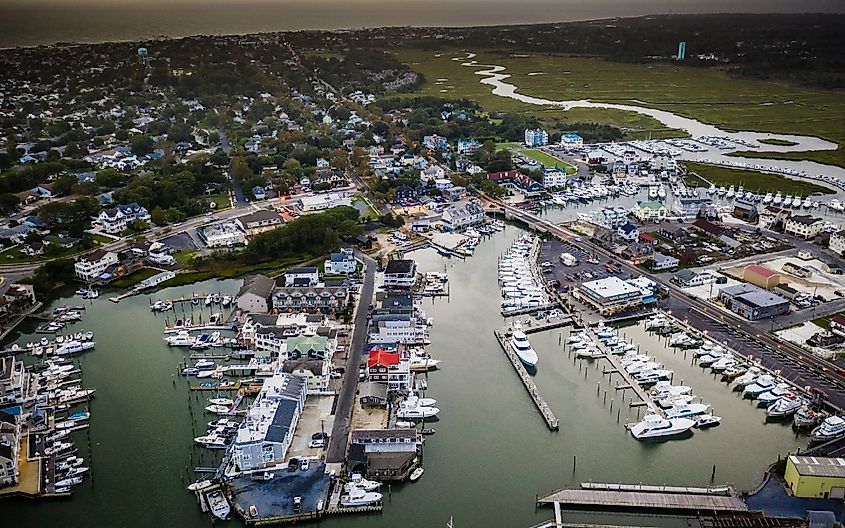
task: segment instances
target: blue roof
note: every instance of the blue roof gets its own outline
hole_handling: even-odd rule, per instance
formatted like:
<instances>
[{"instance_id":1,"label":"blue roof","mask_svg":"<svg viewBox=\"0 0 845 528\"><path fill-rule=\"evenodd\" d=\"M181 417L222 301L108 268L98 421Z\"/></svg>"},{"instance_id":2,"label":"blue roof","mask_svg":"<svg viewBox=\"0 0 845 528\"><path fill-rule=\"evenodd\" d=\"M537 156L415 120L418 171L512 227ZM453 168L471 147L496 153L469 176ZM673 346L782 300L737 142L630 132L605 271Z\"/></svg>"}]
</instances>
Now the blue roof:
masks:
<instances>
[{"instance_id":1,"label":"blue roof","mask_svg":"<svg viewBox=\"0 0 845 528\"><path fill-rule=\"evenodd\" d=\"M271 424L268 428L267 432L265 436L265 440L279 443L283 442L289 430L294 426L293 421L299 406L299 402L294 400L284 399L280 400Z\"/></svg>"}]
</instances>

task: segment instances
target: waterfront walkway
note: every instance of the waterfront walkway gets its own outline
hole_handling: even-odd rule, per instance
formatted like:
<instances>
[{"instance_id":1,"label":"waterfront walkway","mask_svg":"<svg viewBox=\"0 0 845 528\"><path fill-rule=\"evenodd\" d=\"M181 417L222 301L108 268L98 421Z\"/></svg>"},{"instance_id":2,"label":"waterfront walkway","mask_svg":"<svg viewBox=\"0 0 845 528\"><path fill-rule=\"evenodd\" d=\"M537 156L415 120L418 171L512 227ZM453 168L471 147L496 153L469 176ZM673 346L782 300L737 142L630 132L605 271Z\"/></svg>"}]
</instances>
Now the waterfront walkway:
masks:
<instances>
[{"instance_id":1,"label":"waterfront walkway","mask_svg":"<svg viewBox=\"0 0 845 528\"><path fill-rule=\"evenodd\" d=\"M523 364L508 344L505 334L499 330L495 330L494 334L502 349L516 371L520 379L537 407L550 430L559 430L559 421L541 395L539 390Z\"/></svg>"},{"instance_id":2,"label":"waterfront walkway","mask_svg":"<svg viewBox=\"0 0 845 528\"><path fill-rule=\"evenodd\" d=\"M665 488L661 486L642 487L634 486L611 489L608 485L605 489L562 489L537 498L538 506L549 505L563 509L577 509L595 511L614 511L691 512L691 513L720 511L725 512L748 512L748 505L732 491L725 493L721 488L714 494L703 488L692 493L687 490L677 492L673 489Z\"/></svg>"},{"instance_id":3,"label":"waterfront walkway","mask_svg":"<svg viewBox=\"0 0 845 528\"><path fill-rule=\"evenodd\" d=\"M624 391L630 389L637 396L638 401L631 400L630 406L647 406L650 411L665 417L665 413L658 406L653 404L645 389L639 384L620 362L620 357L609 353L603 341L597 337L593 331L590 331L590 337L596 344L603 354L604 360L605 358L612 368L603 372L609 374L612 379L613 374L618 374L622 379L624 383L615 385L615 390L622 390L624 395Z\"/></svg>"}]
</instances>

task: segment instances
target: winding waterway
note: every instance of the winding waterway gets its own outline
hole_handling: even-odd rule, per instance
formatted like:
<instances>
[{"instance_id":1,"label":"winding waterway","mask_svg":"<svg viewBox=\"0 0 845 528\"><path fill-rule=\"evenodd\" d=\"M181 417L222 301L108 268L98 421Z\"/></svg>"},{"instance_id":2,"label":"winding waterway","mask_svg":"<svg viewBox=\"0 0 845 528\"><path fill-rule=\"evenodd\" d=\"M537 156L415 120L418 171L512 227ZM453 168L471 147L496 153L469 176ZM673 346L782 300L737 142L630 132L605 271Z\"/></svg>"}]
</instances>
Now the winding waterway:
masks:
<instances>
[{"instance_id":1,"label":"winding waterway","mask_svg":"<svg viewBox=\"0 0 845 528\"><path fill-rule=\"evenodd\" d=\"M424 301L424 310L435 319L429 352L443 360L442 369L430 375L428 396L437 398L441 413L434 437L428 437L424 454L425 476L417 483L392 487L382 515L337 517L321 522L327 526L420 528L441 525L454 515L455 526L526 527L552 516L550 511L534 512L535 494L587 480L700 485L708 484L715 464L717 482L735 483L741 490L753 488L770 462L807 442L785 425L765 423L764 412L691 363L689 356L671 353L660 340L637 327L626 327L625 333L671 368L724 418L720 427L695 433L691 439L661 443L638 443L622 428L625 421L637 418L637 412L622 404L594 364L574 360L558 343L558 331L530 336L540 356L536 383L562 424L559 432L549 432L491 332L502 324L496 271L497 258L522 231L512 226L481 243L472 259L451 261L429 250L412 253L423 271L448 270L451 297ZM97 349L82 356L85 385L96 387L90 430L91 452L84 448L83 456L91 460L93 475L68 501L0 501L0 515L7 519L25 520L29 527L87 528L91 526L148 527L158 525L188 528L209 526L212 522L200 512L192 495L184 490L191 466L213 464L212 455L192 446L191 439L209 417L201 413L201 399L189 398L186 381L173 374L186 352L166 348L161 339L163 319L148 312L149 296L137 296L112 305L106 292L90 304L80 327L96 332ZM194 291L237 291L239 280L209 282L154 293L153 298L170 298ZM78 298L60 300L56 304L78 304ZM86 445L86 433L80 432L76 442ZM24 343L33 339L25 334L17 340ZM225 526L240 526L234 519Z\"/></svg>"},{"instance_id":2,"label":"winding waterway","mask_svg":"<svg viewBox=\"0 0 845 528\"><path fill-rule=\"evenodd\" d=\"M598 102L585 99L579 100L554 100L527 95L519 92L519 87L507 81L512 75L505 73L506 67L499 65L479 64L474 58L477 54L469 53L464 57L456 57L452 60L461 61L462 66L475 68L483 67L473 73L481 77L480 83L491 86L493 94L533 105L560 107L565 110L576 108L592 108L611 109L636 112L654 118L667 127L686 131L693 136L722 136L754 143L759 145L758 152L789 152L834 150L840 147L835 143L818 137L798 135L750 131L731 132L703 122L667 111L638 105ZM845 179L845 168L808 161L779 160L748 157L727 156L716 149L710 149L706 152L681 151L681 159L694 161L706 158L716 162L736 162L803 171L812 176L823 174ZM762 139L782 139L795 144L789 145L772 145L758 142ZM797 176L789 176L795 179L802 179Z\"/></svg>"}]
</instances>

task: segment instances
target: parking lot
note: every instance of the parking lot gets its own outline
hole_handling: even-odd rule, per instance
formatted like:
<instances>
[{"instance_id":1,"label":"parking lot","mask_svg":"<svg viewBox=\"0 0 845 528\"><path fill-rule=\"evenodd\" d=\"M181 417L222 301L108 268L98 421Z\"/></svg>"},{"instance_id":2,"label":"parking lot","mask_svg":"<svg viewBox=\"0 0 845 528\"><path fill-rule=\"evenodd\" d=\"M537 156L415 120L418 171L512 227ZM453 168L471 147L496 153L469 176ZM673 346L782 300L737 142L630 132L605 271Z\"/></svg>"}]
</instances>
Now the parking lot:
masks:
<instances>
[{"instance_id":1,"label":"parking lot","mask_svg":"<svg viewBox=\"0 0 845 528\"><path fill-rule=\"evenodd\" d=\"M286 468L278 468L271 472L272 478L268 480L255 480L249 475L239 476L231 482L235 503L243 511L248 512L253 505L257 511L257 518L293 516L305 512L315 512L320 501L327 505L327 497L330 484L330 476L325 475L325 463L312 463L307 470L298 469L290 471ZM299 512L294 505L294 497L300 497Z\"/></svg>"},{"instance_id":2,"label":"parking lot","mask_svg":"<svg viewBox=\"0 0 845 528\"><path fill-rule=\"evenodd\" d=\"M322 453L324 448L310 448L309 443L312 439L312 435L321 431L330 432L333 425L333 417L331 413L334 396L309 396L299 420L289 452L289 457L319 457Z\"/></svg>"},{"instance_id":3,"label":"parking lot","mask_svg":"<svg viewBox=\"0 0 845 528\"><path fill-rule=\"evenodd\" d=\"M575 245L555 239L543 241L540 251L540 259L541 263L549 262L551 266L543 266L544 276L549 280L558 280L560 291L568 291L583 282L605 278L611 276L626 278L627 274L622 272L615 264L610 264L609 259L600 254L592 254ZM560 257L561 253L569 253L578 260L576 266L567 266L562 263Z\"/></svg>"}]
</instances>

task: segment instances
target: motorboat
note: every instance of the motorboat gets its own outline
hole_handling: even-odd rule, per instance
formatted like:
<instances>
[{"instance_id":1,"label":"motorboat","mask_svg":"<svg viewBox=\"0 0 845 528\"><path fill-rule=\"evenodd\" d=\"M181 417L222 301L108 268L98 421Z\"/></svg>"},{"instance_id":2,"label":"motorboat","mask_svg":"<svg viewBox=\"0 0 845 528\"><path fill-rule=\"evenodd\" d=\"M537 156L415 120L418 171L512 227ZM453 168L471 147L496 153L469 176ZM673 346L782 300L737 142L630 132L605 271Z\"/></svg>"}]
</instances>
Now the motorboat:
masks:
<instances>
[{"instance_id":1,"label":"motorboat","mask_svg":"<svg viewBox=\"0 0 845 528\"><path fill-rule=\"evenodd\" d=\"M812 427L816 425L822 417L820 413L814 410L809 405L805 405L796 411L793 417L793 425L797 428L801 428Z\"/></svg>"},{"instance_id":2,"label":"motorboat","mask_svg":"<svg viewBox=\"0 0 845 528\"><path fill-rule=\"evenodd\" d=\"M396 423L396 427L401 428L411 428L415 427L416 423L409 421L397 421Z\"/></svg>"},{"instance_id":3,"label":"motorboat","mask_svg":"<svg viewBox=\"0 0 845 528\"><path fill-rule=\"evenodd\" d=\"M350 481L344 484L344 490L348 493L355 489L366 491L364 492L374 491L380 488L381 482L366 479L359 473L353 473L351 476Z\"/></svg>"},{"instance_id":4,"label":"motorboat","mask_svg":"<svg viewBox=\"0 0 845 528\"><path fill-rule=\"evenodd\" d=\"M167 344L172 347L191 346L194 344L195 338L186 331L181 331L173 335L168 336L164 338L164 339Z\"/></svg>"},{"instance_id":5,"label":"motorboat","mask_svg":"<svg viewBox=\"0 0 845 528\"><path fill-rule=\"evenodd\" d=\"M196 368L192 367L187 367L182 369L181 374L185 376L194 376L198 374L199 374L200 370Z\"/></svg>"},{"instance_id":6,"label":"motorboat","mask_svg":"<svg viewBox=\"0 0 845 528\"><path fill-rule=\"evenodd\" d=\"M430 357L412 356L410 362L410 367L412 371L427 371L436 369L441 362L441 361Z\"/></svg>"},{"instance_id":7,"label":"motorboat","mask_svg":"<svg viewBox=\"0 0 845 528\"><path fill-rule=\"evenodd\" d=\"M774 379L771 375L765 374L758 377L755 381L744 388L742 392L743 395L754 399L763 393L772 389L775 385Z\"/></svg>"},{"instance_id":8,"label":"motorboat","mask_svg":"<svg viewBox=\"0 0 845 528\"><path fill-rule=\"evenodd\" d=\"M89 467L83 466L73 467L69 468L64 471L64 477L69 478L80 476L89 471Z\"/></svg>"},{"instance_id":9,"label":"motorboat","mask_svg":"<svg viewBox=\"0 0 845 528\"><path fill-rule=\"evenodd\" d=\"M735 365L737 360L732 354L728 353L723 356L711 365L711 369L715 372L724 372L727 368Z\"/></svg>"},{"instance_id":10,"label":"motorboat","mask_svg":"<svg viewBox=\"0 0 845 528\"><path fill-rule=\"evenodd\" d=\"M232 410L231 406L215 405L212 404L205 407L205 410L212 413L220 415L224 415L231 414Z\"/></svg>"},{"instance_id":11,"label":"motorboat","mask_svg":"<svg viewBox=\"0 0 845 528\"><path fill-rule=\"evenodd\" d=\"M396 414L397 418L415 420L430 418L436 416L440 411L440 409L433 407L428 407L416 406L414 407L401 407Z\"/></svg>"},{"instance_id":12,"label":"motorboat","mask_svg":"<svg viewBox=\"0 0 845 528\"><path fill-rule=\"evenodd\" d=\"M226 438L223 436L215 433L207 435L194 438L195 442L207 448L214 449L223 449L228 448Z\"/></svg>"},{"instance_id":13,"label":"motorboat","mask_svg":"<svg viewBox=\"0 0 845 528\"><path fill-rule=\"evenodd\" d=\"M702 414L694 417L695 425L696 428L704 428L711 427L719 425L721 421L721 417L710 414Z\"/></svg>"},{"instance_id":14,"label":"motorboat","mask_svg":"<svg viewBox=\"0 0 845 528\"><path fill-rule=\"evenodd\" d=\"M81 412L73 413L67 417L67 420L73 421L77 422L87 420L90 418L90 412L83 411Z\"/></svg>"},{"instance_id":15,"label":"motorboat","mask_svg":"<svg viewBox=\"0 0 845 528\"><path fill-rule=\"evenodd\" d=\"M204 333L194 338L190 346L191 349L203 349L207 348L211 346L211 335L207 333Z\"/></svg>"},{"instance_id":16,"label":"motorboat","mask_svg":"<svg viewBox=\"0 0 845 528\"><path fill-rule=\"evenodd\" d=\"M640 372L649 371L659 369L663 366L661 363L653 361L644 361L642 362L636 362L629 364L624 367L625 371L631 374L636 374Z\"/></svg>"},{"instance_id":17,"label":"motorboat","mask_svg":"<svg viewBox=\"0 0 845 528\"><path fill-rule=\"evenodd\" d=\"M667 409L682 405L690 404L692 402L693 396L689 394L685 395L667 395L659 397L654 397L653 401L662 408Z\"/></svg>"},{"instance_id":18,"label":"motorboat","mask_svg":"<svg viewBox=\"0 0 845 528\"><path fill-rule=\"evenodd\" d=\"M658 381L654 386L651 391L655 396L663 395L667 394L672 395L691 395L693 390L692 387L682 385L673 385L668 381Z\"/></svg>"},{"instance_id":19,"label":"motorboat","mask_svg":"<svg viewBox=\"0 0 845 528\"><path fill-rule=\"evenodd\" d=\"M752 365L746 372L735 379L734 382L738 387L743 387L753 384L761 374L762 370L758 367Z\"/></svg>"},{"instance_id":20,"label":"motorboat","mask_svg":"<svg viewBox=\"0 0 845 528\"><path fill-rule=\"evenodd\" d=\"M418 480L423 475L424 471L425 470L421 467L416 467L412 472L409 477L410 481L414 482Z\"/></svg>"},{"instance_id":21,"label":"motorboat","mask_svg":"<svg viewBox=\"0 0 845 528\"><path fill-rule=\"evenodd\" d=\"M430 398L421 398L411 393L400 405L403 407L411 408L414 407L433 407L436 403L436 399Z\"/></svg>"},{"instance_id":22,"label":"motorboat","mask_svg":"<svg viewBox=\"0 0 845 528\"><path fill-rule=\"evenodd\" d=\"M83 481L83 477L79 476L73 476L75 477L66 478L55 482L55 488L68 488L75 485L81 484Z\"/></svg>"},{"instance_id":23,"label":"motorboat","mask_svg":"<svg viewBox=\"0 0 845 528\"><path fill-rule=\"evenodd\" d=\"M699 415L705 413L710 408L710 404L696 403L679 403L668 409L665 412L667 418L684 418Z\"/></svg>"},{"instance_id":24,"label":"motorboat","mask_svg":"<svg viewBox=\"0 0 845 528\"><path fill-rule=\"evenodd\" d=\"M217 518L223 520L227 519L231 511L231 508L222 491L218 489L207 494L206 497L209 507L213 515Z\"/></svg>"},{"instance_id":25,"label":"motorboat","mask_svg":"<svg viewBox=\"0 0 845 528\"><path fill-rule=\"evenodd\" d=\"M514 330L513 334L510 341L510 346L512 350L517 356L521 362L527 366L532 367L536 365L538 361L538 356L532 347L526 335L522 330L520 325L517 325Z\"/></svg>"},{"instance_id":26,"label":"motorboat","mask_svg":"<svg viewBox=\"0 0 845 528\"><path fill-rule=\"evenodd\" d=\"M758 395L757 399L761 404L765 404L767 405L772 403L784 396L790 394L790 385L786 383L779 383L770 390Z\"/></svg>"},{"instance_id":27,"label":"motorboat","mask_svg":"<svg viewBox=\"0 0 845 528\"><path fill-rule=\"evenodd\" d=\"M55 354L60 356L73 354L92 349L95 347L95 342L91 341L86 341L82 342L75 339L74 340L68 341L62 344L56 349Z\"/></svg>"},{"instance_id":28,"label":"motorboat","mask_svg":"<svg viewBox=\"0 0 845 528\"><path fill-rule=\"evenodd\" d=\"M771 417L782 417L789 416L795 413L805 405L806 405L806 401L792 394L788 394L779 398L779 399L769 405L766 410L766 414Z\"/></svg>"},{"instance_id":29,"label":"motorboat","mask_svg":"<svg viewBox=\"0 0 845 528\"><path fill-rule=\"evenodd\" d=\"M845 435L845 420L840 416L835 415L825 418L824 421L819 426L812 431L811 436L811 442L823 442L835 439Z\"/></svg>"},{"instance_id":30,"label":"motorboat","mask_svg":"<svg viewBox=\"0 0 845 528\"><path fill-rule=\"evenodd\" d=\"M211 369L215 367L214 361L206 359L199 359L193 366L199 370L204 370Z\"/></svg>"},{"instance_id":31,"label":"motorboat","mask_svg":"<svg viewBox=\"0 0 845 528\"><path fill-rule=\"evenodd\" d=\"M341 497L341 501L340 503L341 507L354 507L372 505L381 502L383 496L381 493L372 491L366 491L358 489L353 489L350 493Z\"/></svg>"},{"instance_id":32,"label":"motorboat","mask_svg":"<svg viewBox=\"0 0 845 528\"><path fill-rule=\"evenodd\" d=\"M641 385L650 385L662 380L668 379L672 375L672 370L662 369L656 369L654 370L646 370L633 374L634 379Z\"/></svg>"},{"instance_id":33,"label":"motorboat","mask_svg":"<svg viewBox=\"0 0 845 528\"><path fill-rule=\"evenodd\" d=\"M212 398L208 400L209 404L230 407L234 404L233 400L229 398Z\"/></svg>"},{"instance_id":34,"label":"motorboat","mask_svg":"<svg viewBox=\"0 0 845 528\"><path fill-rule=\"evenodd\" d=\"M678 435L686 432L695 426L696 421L686 418L678 418L666 419L656 414L647 414L641 421L631 426L630 430L633 436L637 439L643 439L665 437Z\"/></svg>"}]
</instances>

